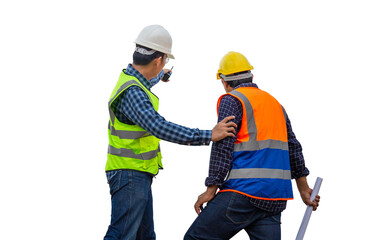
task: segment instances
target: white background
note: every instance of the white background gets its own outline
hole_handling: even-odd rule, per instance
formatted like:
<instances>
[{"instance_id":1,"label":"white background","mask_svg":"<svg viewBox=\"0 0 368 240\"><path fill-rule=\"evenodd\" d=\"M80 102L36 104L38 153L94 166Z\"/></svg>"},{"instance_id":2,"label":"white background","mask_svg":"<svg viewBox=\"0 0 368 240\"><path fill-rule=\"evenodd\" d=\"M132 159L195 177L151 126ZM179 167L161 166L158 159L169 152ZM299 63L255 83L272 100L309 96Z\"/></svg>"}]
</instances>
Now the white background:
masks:
<instances>
[{"instance_id":1,"label":"white background","mask_svg":"<svg viewBox=\"0 0 368 240\"><path fill-rule=\"evenodd\" d=\"M315 1L215 1L94 1L71 0L57 1L14 1L0 2L0 97L1 111L0 190L0 239L38 239L42 240L77 239L102 239L110 221L110 195L104 172L107 146L108 99L121 71L131 60L134 47L133 42L141 29L147 25L161 24L172 34L175 59L167 67L175 66L170 84L161 83L152 89L160 98L160 113L169 121L195 128L212 129L216 121L216 100L224 91L215 77L219 61L229 50L243 53L254 67L254 82L277 98L287 110L297 137L303 145L306 163L311 172L308 179L312 188L317 176L324 178L320 193L321 197L320 208L312 216L304 239L366 239L366 172L367 98L366 94L368 42L367 31L367 8L363 1ZM162 141L165 170L160 172L153 184L156 233L159 240L181 239L195 218L193 205L198 195L205 190L204 182L208 169L210 146L198 147L181 146ZM295 187L295 200L289 202L282 216L282 239L295 239L305 208ZM232 239L248 239L246 233L242 232Z\"/></svg>"}]
</instances>

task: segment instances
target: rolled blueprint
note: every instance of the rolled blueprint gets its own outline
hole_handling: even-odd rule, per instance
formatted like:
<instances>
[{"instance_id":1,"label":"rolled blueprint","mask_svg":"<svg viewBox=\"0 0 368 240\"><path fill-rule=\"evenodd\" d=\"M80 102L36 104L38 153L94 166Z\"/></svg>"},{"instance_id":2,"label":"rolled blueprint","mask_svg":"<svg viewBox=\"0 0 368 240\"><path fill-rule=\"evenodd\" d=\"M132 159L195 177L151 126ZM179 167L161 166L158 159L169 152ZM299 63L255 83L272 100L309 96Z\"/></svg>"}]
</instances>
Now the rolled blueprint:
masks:
<instances>
[{"instance_id":1,"label":"rolled blueprint","mask_svg":"<svg viewBox=\"0 0 368 240\"><path fill-rule=\"evenodd\" d=\"M300 227L297 235L296 240L303 240L305 232L311 216L313 208L312 206L308 206L305 213ZM313 189L310 200L313 201L318 193L320 189L321 184L323 179L319 177L318 176Z\"/></svg>"}]
</instances>

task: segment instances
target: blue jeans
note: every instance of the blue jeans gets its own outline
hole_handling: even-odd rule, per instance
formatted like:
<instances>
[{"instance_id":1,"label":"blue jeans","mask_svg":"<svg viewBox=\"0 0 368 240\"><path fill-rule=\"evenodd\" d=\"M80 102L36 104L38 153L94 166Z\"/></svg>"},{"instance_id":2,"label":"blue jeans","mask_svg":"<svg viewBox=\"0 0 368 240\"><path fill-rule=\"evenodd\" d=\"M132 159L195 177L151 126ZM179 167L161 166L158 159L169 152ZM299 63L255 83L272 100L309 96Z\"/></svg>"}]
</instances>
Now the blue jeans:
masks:
<instances>
[{"instance_id":1,"label":"blue jeans","mask_svg":"<svg viewBox=\"0 0 368 240\"><path fill-rule=\"evenodd\" d=\"M281 232L280 223L281 213L273 213L261 210L253 206L247 197L238 193L232 192L223 192L216 195L207 205L199 215L187 232L183 240L203 240L207 239L216 240L214 239L223 240L231 238L240 231L244 229L252 240L277 240L281 239Z\"/></svg>"},{"instance_id":2,"label":"blue jeans","mask_svg":"<svg viewBox=\"0 0 368 240\"><path fill-rule=\"evenodd\" d=\"M110 187L111 201L111 205L112 209L111 214L111 222L105 235L104 240L155 240L156 238L154 230L152 192L151 193L152 176L142 172L127 170L117 170L112 172L107 173L108 182Z\"/></svg>"}]
</instances>

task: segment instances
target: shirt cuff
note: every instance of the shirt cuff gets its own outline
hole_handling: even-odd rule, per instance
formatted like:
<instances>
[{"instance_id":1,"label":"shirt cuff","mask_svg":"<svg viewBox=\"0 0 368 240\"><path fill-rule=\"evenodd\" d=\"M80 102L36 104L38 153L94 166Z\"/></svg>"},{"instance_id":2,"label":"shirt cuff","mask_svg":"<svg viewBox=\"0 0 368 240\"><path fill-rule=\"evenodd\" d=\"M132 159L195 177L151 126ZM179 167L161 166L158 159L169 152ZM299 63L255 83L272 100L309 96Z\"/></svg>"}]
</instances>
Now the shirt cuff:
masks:
<instances>
[{"instance_id":1,"label":"shirt cuff","mask_svg":"<svg viewBox=\"0 0 368 240\"><path fill-rule=\"evenodd\" d=\"M198 142L199 140L200 145L209 145L211 141L212 135L212 130L199 130L199 137Z\"/></svg>"},{"instance_id":2,"label":"shirt cuff","mask_svg":"<svg viewBox=\"0 0 368 240\"><path fill-rule=\"evenodd\" d=\"M158 83L162 78L164 74L164 72L162 69L161 71L158 75L158 76L149 80L149 81L151 85L151 87L152 87Z\"/></svg>"},{"instance_id":3,"label":"shirt cuff","mask_svg":"<svg viewBox=\"0 0 368 240\"><path fill-rule=\"evenodd\" d=\"M213 185L217 185L215 186L221 187L221 186L223 183L223 181L221 182L212 177L207 177L205 181L205 186L207 187Z\"/></svg>"},{"instance_id":4,"label":"shirt cuff","mask_svg":"<svg viewBox=\"0 0 368 240\"><path fill-rule=\"evenodd\" d=\"M295 179L299 179L297 178L308 176L310 172L309 173L309 169L305 167L303 171L299 172L292 173L292 177L290 178Z\"/></svg>"},{"instance_id":5,"label":"shirt cuff","mask_svg":"<svg viewBox=\"0 0 368 240\"><path fill-rule=\"evenodd\" d=\"M196 129L195 138L194 136L194 141L191 142L186 145L190 146L210 145L208 144L210 144L212 136L212 130L202 130Z\"/></svg>"}]
</instances>

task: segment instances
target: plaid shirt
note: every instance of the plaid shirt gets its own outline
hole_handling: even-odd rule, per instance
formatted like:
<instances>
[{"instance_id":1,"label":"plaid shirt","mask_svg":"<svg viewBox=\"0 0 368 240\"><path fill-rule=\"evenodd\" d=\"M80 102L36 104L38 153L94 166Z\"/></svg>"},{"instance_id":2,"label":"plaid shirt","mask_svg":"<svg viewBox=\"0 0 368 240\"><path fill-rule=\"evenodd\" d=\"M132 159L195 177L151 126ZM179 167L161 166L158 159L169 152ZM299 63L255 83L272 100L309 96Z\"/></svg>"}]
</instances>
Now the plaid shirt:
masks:
<instances>
[{"instance_id":1,"label":"plaid shirt","mask_svg":"<svg viewBox=\"0 0 368 240\"><path fill-rule=\"evenodd\" d=\"M210 158L209 175L206 179L205 184L207 186L214 185L221 186L232 167L234 144L236 138L232 138L228 137L218 142L212 144L211 154ZM301 144L297 140L293 132L289 118L287 117L286 122L287 128L291 174L293 179L307 176L309 172L305 165ZM220 121L226 117L231 115L235 116L234 122L238 125L237 134L241 126L243 111L242 105L240 101L231 95L225 95L220 102L219 109L218 121ZM261 200L253 198L249 198L251 203L255 206L261 209L272 212L282 212L286 207L286 201L273 201ZM258 87L255 83L244 83L234 88L245 87Z\"/></svg>"},{"instance_id":2,"label":"plaid shirt","mask_svg":"<svg viewBox=\"0 0 368 240\"><path fill-rule=\"evenodd\" d=\"M189 128L167 121L158 113L154 109L146 93L139 87L135 86L131 86L120 95L113 103L111 107L115 115L119 121L131 125L136 124L158 138L164 140L180 144L193 145L209 145L211 140L212 132L211 130L202 130ZM130 64L129 64L126 70L122 70L127 74L137 78L149 91L152 86L159 82L163 75L163 70L159 73L158 77L154 78L149 81Z\"/></svg>"}]
</instances>

